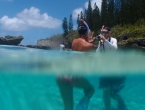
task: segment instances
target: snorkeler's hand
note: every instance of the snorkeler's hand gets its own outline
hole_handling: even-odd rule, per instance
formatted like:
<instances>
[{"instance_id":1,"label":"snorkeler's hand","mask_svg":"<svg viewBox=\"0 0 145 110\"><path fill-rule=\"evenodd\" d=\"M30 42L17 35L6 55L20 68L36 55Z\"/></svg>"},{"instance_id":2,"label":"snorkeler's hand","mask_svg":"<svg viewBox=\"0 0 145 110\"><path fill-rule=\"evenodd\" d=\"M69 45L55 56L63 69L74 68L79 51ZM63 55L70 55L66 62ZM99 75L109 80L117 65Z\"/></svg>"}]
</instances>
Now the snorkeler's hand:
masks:
<instances>
[{"instance_id":1,"label":"snorkeler's hand","mask_svg":"<svg viewBox=\"0 0 145 110\"><path fill-rule=\"evenodd\" d=\"M100 40L100 46L103 46L104 44L103 40Z\"/></svg>"},{"instance_id":2,"label":"snorkeler's hand","mask_svg":"<svg viewBox=\"0 0 145 110\"><path fill-rule=\"evenodd\" d=\"M95 38L94 36L93 38L94 32L91 32L91 34L88 38L88 42L92 42L96 39Z\"/></svg>"},{"instance_id":3,"label":"snorkeler's hand","mask_svg":"<svg viewBox=\"0 0 145 110\"><path fill-rule=\"evenodd\" d=\"M101 37L101 40L105 41L106 39L102 34L98 35Z\"/></svg>"}]
</instances>

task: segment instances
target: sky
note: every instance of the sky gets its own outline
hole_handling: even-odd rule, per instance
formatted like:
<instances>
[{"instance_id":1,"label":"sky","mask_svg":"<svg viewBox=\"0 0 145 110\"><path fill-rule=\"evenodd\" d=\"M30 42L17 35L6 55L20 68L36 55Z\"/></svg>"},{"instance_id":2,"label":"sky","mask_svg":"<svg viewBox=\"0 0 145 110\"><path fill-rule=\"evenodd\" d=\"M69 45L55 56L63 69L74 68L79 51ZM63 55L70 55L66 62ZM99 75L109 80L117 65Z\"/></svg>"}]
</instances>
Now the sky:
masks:
<instances>
[{"instance_id":1,"label":"sky","mask_svg":"<svg viewBox=\"0 0 145 110\"><path fill-rule=\"evenodd\" d=\"M74 30L75 30L77 26L76 22L77 16L80 12L85 10L87 8L89 0L0 0L0 37L5 37L6 35L17 36L23 36L24 38L21 43L23 45L35 45L37 44L37 40L42 39L48 38L54 35L61 34L63 33L62 26L62 22L65 16L69 22L69 17L71 13L73 17L73 25ZM103 0L90 0L93 9L95 1L100 10L101 6L101 1Z\"/></svg>"}]
</instances>

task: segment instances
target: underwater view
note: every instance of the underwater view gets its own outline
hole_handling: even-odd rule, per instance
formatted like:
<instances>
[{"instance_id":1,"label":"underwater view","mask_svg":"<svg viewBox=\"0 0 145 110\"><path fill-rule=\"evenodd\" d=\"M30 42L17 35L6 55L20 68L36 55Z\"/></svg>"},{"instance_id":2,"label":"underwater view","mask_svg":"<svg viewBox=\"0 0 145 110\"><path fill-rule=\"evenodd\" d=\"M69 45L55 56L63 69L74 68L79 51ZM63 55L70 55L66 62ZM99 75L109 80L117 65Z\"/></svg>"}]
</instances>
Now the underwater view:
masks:
<instances>
[{"instance_id":1,"label":"underwater view","mask_svg":"<svg viewBox=\"0 0 145 110\"><path fill-rule=\"evenodd\" d=\"M144 61L145 52L144 50L130 49L121 49L116 52L102 54L104 53L91 52L87 53L72 51L47 50L36 49L16 46L12 46L0 45L0 109L3 110L64 110L64 104L57 84L56 77L59 76L64 76L68 75L71 76L84 77L92 84L95 91L89 103L88 110L105 110L103 101L102 97L103 93L102 89L99 89L99 78L102 76L111 75L116 76L123 75L126 77L125 84L124 88L119 92L123 98L127 106L128 110L145 110L145 85L144 87L145 81L145 59ZM84 94L82 89L76 88L74 87L73 91L74 103L74 110ZM117 102L112 99L111 106L112 110L117 110Z\"/></svg>"}]
</instances>

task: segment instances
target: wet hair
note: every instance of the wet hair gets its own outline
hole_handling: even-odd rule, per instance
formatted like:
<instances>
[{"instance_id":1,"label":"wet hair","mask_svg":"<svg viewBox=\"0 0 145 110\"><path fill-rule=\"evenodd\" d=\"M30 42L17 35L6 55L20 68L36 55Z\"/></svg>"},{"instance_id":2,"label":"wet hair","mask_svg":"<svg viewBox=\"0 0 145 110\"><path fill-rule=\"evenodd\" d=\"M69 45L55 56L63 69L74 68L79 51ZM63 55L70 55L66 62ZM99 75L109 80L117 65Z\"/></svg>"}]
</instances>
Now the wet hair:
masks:
<instances>
[{"instance_id":1,"label":"wet hair","mask_svg":"<svg viewBox=\"0 0 145 110\"><path fill-rule=\"evenodd\" d=\"M78 29L78 33L81 35L84 35L87 31L88 30L86 26L83 22L80 22Z\"/></svg>"}]
</instances>

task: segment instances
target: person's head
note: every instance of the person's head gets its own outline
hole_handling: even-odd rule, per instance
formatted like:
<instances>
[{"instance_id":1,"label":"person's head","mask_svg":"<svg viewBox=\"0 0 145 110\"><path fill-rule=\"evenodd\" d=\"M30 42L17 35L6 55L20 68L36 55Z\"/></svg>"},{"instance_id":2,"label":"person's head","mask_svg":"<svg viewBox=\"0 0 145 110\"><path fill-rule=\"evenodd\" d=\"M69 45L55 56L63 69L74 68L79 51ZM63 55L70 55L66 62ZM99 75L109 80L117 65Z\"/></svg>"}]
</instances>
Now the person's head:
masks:
<instances>
[{"instance_id":1,"label":"person's head","mask_svg":"<svg viewBox=\"0 0 145 110\"><path fill-rule=\"evenodd\" d=\"M82 20L81 20L78 28L78 32L81 38L82 37L87 38L88 36L88 29L86 25L84 24Z\"/></svg>"},{"instance_id":2,"label":"person's head","mask_svg":"<svg viewBox=\"0 0 145 110\"><path fill-rule=\"evenodd\" d=\"M102 26L101 33L105 38L109 38L110 37L111 29L110 28L106 26Z\"/></svg>"}]
</instances>

